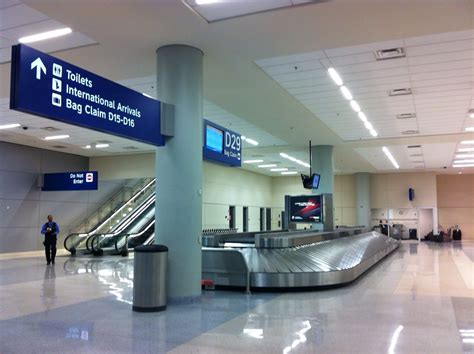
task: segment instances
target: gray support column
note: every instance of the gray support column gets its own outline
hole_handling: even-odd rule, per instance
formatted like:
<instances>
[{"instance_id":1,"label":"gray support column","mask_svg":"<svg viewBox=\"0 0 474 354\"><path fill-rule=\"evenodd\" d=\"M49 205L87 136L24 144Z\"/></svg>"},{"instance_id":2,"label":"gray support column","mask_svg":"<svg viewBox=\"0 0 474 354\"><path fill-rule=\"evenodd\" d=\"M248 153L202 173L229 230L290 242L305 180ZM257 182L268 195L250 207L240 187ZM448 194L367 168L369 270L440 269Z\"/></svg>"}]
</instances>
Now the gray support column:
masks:
<instances>
[{"instance_id":1,"label":"gray support column","mask_svg":"<svg viewBox=\"0 0 474 354\"><path fill-rule=\"evenodd\" d=\"M201 295L201 269L202 197L202 85L203 53L199 49L184 45L169 45L157 49L158 95L163 102L175 105L175 136L166 141L166 146L157 149L156 160L157 193L155 219L155 243L163 244L169 247L168 297L177 300L187 300Z\"/></svg>"},{"instance_id":2,"label":"gray support column","mask_svg":"<svg viewBox=\"0 0 474 354\"><path fill-rule=\"evenodd\" d=\"M370 173L355 173L356 203L356 215L357 225L360 226L364 225L367 229L371 227L371 214L370 191Z\"/></svg>"},{"instance_id":3,"label":"gray support column","mask_svg":"<svg viewBox=\"0 0 474 354\"><path fill-rule=\"evenodd\" d=\"M334 209L333 202L334 180L333 146L323 145L311 147L311 158L312 172L320 175L320 181L318 190L312 190L313 194L328 194L329 196L325 197L323 214L324 225L318 224L313 224L312 229L328 231L332 231L334 226Z\"/></svg>"},{"instance_id":4,"label":"gray support column","mask_svg":"<svg viewBox=\"0 0 474 354\"><path fill-rule=\"evenodd\" d=\"M318 190L313 191L314 194L319 194L328 193L333 194L334 186L334 174L333 151L333 146L323 145L318 146L314 146L311 148L312 158L311 164L313 173L321 174L320 182Z\"/></svg>"}]
</instances>

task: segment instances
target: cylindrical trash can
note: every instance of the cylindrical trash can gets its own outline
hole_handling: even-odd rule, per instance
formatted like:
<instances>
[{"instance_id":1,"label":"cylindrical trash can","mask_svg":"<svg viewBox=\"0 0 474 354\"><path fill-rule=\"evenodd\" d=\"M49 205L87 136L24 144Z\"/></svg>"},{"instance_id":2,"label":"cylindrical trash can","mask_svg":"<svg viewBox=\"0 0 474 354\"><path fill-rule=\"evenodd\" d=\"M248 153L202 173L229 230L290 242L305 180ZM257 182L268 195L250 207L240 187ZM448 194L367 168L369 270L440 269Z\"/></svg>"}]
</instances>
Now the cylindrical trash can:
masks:
<instances>
[{"instance_id":1,"label":"cylindrical trash can","mask_svg":"<svg viewBox=\"0 0 474 354\"><path fill-rule=\"evenodd\" d=\"M134 248L134 278L133 301L133 311L144 312L155 312L165 310L167 305L167 293L166 284L168 248L162 245L142 245Z\"/></svg>"}]
</instances>

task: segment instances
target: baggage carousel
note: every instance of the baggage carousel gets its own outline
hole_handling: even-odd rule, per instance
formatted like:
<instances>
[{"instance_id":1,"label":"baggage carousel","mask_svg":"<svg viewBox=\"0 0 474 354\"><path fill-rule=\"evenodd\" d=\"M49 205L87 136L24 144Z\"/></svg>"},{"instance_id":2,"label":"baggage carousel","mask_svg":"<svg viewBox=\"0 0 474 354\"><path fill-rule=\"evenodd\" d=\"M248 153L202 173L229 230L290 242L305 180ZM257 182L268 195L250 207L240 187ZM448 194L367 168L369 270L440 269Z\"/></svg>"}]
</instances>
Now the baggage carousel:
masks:
<instances>
[{"instance_id":1,"label":"baggage carousel","mask_svg":"<svg viewBox=\"0 0 474 354\"><path fill-rule=\"evenodd\" d=\"M208 280L217 286L245 286L248 292L252 288L296 288L319 287L341 285L352 282L374 265L394 251L400 246L398 241L375 231L365 232L361 229L353 228L327 232L293 232L289 231L269 234L238 235L229 235L221 236L217 247L203 247L203 279Z\"/></svg>"}]
</instances>

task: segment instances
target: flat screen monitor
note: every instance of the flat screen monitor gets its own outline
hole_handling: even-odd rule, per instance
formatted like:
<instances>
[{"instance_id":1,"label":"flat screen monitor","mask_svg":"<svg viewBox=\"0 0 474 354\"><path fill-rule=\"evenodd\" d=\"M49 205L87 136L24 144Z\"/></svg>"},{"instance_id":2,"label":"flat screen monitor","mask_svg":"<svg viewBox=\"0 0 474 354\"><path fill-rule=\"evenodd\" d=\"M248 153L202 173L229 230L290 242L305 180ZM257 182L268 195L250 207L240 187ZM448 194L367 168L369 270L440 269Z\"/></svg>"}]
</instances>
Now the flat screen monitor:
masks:
<instances>
[{"instance_id":1,"label":"flat screen monitor","mask_svg":"<svg viewBox=\"0 0 474 354\"><path fill-rule=\"evenodd\" d=\"M290 222L305 222L318 223L322 222L322 210L321 195L312 195L310 196L300 196L290 197Z\"/></svg>"},{"instance_id":2,"label":"flat screen monitor","mask_svg":"<svg viewBox=\"0 0 474 354\"><path fill-rule=\"evenodd\" d=\"M206 125L206 148L210 150L215 151L219 153L223 153L223 137L224 135L223 131L216 128L210 125Z\"/></svg>"},{"instance_id":3,"label":"flat screen monitor","mask_svg":"<svg viewBox=\"0 0 474 354\"><path fill-rule=\"evenodd\" d=\"M310 176L304 175L302 174L301 176L304 188L307 189L318 189L320 180L320 175L318 174L313 174Z\"/></svg>"}]
</instances>

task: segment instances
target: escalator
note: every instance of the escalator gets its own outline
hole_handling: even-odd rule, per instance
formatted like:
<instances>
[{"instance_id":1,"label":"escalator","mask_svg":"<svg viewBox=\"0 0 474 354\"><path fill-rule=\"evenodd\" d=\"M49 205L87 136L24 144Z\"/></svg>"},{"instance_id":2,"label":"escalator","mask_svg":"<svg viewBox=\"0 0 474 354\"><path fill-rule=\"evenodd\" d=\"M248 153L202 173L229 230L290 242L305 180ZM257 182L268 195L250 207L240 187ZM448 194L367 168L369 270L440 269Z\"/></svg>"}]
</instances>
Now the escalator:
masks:
<instances>
[{"instance_id":1,"label":"escalator","mask_svg":"<svg viewBox=\"0 0 474 354\"><path fill-rule=\"evenodd\" d=\"M137 211L137 215L130 221L126 227L117 232L94 236L91 242L92 253L96 255L111 254L120 254L127 255L129 249L133 249L135 246L143 244L154 231L155 205L155 197L153 194L150 198L147 204Z\"/></svg>"},{"instance_id":2,"label":"escalator","mask_svg":"<svg viewBox=\"0 0 474 354\"><path fill-rule=\"evenodd\" d=\"M155 194L155 178L147 184L119 208L97 224L89 231L85 233L74 233L67 236L64 241L64 246L73 256L78 252L84 254L89 254L93 253L93 242L104 239L104 236L108 235L108 237L135 232L137 223L140 223L141 217L144 211L154 208Z\"/></svg>"}]
</instances>

